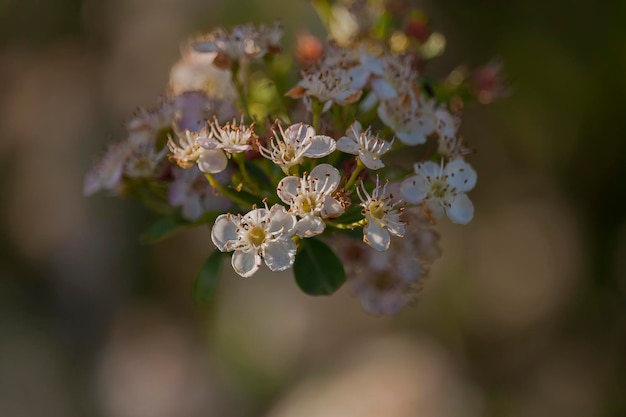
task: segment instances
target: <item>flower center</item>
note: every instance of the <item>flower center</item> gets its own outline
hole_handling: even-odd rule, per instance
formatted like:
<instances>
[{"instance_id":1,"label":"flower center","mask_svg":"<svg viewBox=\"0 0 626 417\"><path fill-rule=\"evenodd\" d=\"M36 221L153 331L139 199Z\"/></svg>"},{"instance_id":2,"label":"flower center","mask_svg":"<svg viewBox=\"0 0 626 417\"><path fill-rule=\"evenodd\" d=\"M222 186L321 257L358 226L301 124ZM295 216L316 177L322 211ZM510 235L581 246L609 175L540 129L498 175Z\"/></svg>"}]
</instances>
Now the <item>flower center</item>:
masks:
<instances>
[{"instance_id":1,"label":"flower center","mask_svg":"<svg viewBox=\"0 0 626 417\"><path fill-rule=\"evenodd\" d=\"M303 195L305 196L301 196L299 203L299 208L301 212L309 213L315 211L317 208L318 204L317 199L315 195Z\"/></svg>"},{"instance_id":2,"label":"flower center","mask_svg":"<svg viewBox=\"0 0 626 417\"><path fill-rule=\"evenodd\" d=\"M448 186L445 182L440 180L437 180L432 183L431 182L430 191L432 196L437 199L444 199L446 195L448 190Z\"/></svg>"},{"instance_id":3,"label":"flower center","mask_svg":"<svg viewBox=\"0 0 626 417\"><path fill-rule=\"evenodd\" d=\"M248 233L248 237L251 244L257 247L262 245L265 239L265 231L262 227L258 226L256 226Z\"/></svg>"},{"instance_id":4,"label":"flower center","mask_svg":"<svg viewBox=\"0 0 626 417\"><path fill-rule=\"evenodd\" d=\"M376 200L369 204L369 210L371 214L372 217L377 219L381 219L385 216L386 212L385 210L385 206L383 202L378 200Z\"/></svg>"}]
</instances>

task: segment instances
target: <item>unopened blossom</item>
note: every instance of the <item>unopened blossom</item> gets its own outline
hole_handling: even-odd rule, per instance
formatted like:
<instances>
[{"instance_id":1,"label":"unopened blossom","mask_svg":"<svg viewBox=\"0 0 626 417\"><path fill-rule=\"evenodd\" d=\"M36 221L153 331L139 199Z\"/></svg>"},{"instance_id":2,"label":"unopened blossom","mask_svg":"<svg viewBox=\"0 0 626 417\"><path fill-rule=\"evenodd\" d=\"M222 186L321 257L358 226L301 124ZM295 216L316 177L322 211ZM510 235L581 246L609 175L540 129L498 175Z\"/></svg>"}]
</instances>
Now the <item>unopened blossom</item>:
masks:
<instances>
[{"instance_id":1,"label":"unopened blossom","mask_svg":"<svg viewBox=\"0 0 626 417\"><path fill-rule=\"evenodd\" d=\"M289 211L301 217L296 226L296 235L303 237L308 237L320 234L325 230L325 224L322 218L336 218L344 212L344 206L332 196L340 183L340 175L338 170L329 164L320 164L314 168L310 174L302 177L290 176L283 178L278 185L277 192L280 199L291 207Z\"/></svg>"},{"instance_id":2,"label":"unopened blossom","mask_svg":"<svg viewBox=\"0 0 626 417\"><path fill-rule=\"evenodd\" d=\"M211 132L210 136L203 138L199 140L201 146L206 149L223 149L228 155L232 154L245 152L251 149L252 140L256 138L252 125L246 125L242 115L239 124L236 119L221 126L218 120L214 118L214 122L210 122L210 126Z\"/></svg>"},{"instance_id":3,"label":"unopened blossom","mask_svg":"<svg viewBox=\"0 0 626 417\"><path fill-rule=\"evenodd\" d=\"M267 147L260 146L259 150L262 156L269 159L282 168L286 174L291 166L300 164L305 157L312 158L321 158L333 152L336 148L336 143L334 139L328 136L322 135L316 135L312 126L301 123L294 124L285 129L279 124L280 136L274 130L274 137L269 140Z\"/></svg>"},{"instance_id":4,"label":"unopened blossom","mask_svg":"<svg viewBox=\"0 0 626 417\"><path fill-rule=\"evenodd\" d=\"M255 208L243 216L237 216L229 213L218 216L212 229L211 236L213 242L220 251L225 252L235 251L232 257L232 265L236 273L244 277L252 276L260 267L264 261L271 271L282 271L291 267L295 261L296 251L296 243L290 238L295 234L296 218L293 214L288 213L282 205L275 205L270 208Z\"/></svg>"},{"instance_id":5,"label":"unopened blossom","mask_svg":"<svg viewBox=\"0 0 626 417\"><path fill-rule=\"evenodd\" d=\"M358 101L361 96L362 92L353 85L353 78L350 71L339 65L321 65L320 67L312 68L302 71L301 76L302 78L298 85L286 93L287 96L294 98L303 98L309 107L313 98L323 104L322 112L328 111L334 103L341 105L347 105Z\"/></svg>"},{"instance_id":6,"label":"unopened blossom","mask_svg":"<svg viewBox=\"0 0 626 417\"><path fill-rule=\"evenodd\" d=\"M378 108L378 115L383 123L392 129L400 141L407 145L416 145L425 143L429 135L435 132L436 126L435 105L434 100L428 100L421 96L416 99L410 94L404 94L397 97L385 100L381 102Z\"/></svg>"},{"instance_id":7,"label":"unopened blossom","mask_svg":"<svg viewBox=\"0 0 626 417\"><path fill-rule=\"evenodd\" d=\"M171 206L176 207L181 207L181 213L183 218L193 221L197 220L205 213L211 211L222 211L227 209L231 206L231 202L226 198L216 194L203 173L196 166L189 169L182 169L175 167L172 170L174 180L171 184L168 193L168 201Z\"/></svg>"},{"instance_id":8,"label":"unopened blossom","mask_svg":"<svg viewBox=\"0 0 626 417\"><path fill-rule=\"evenodd\" d=\"M391 143L384 140L375 135L371 131L371 127L363 131L361 124L356 120L348 129L345 136L337 140L337 149L346 153L357 155L363 164L369 169L376 170L385 166L380 158L384 154L391 148Z\"/></svg>"},{"instance_id":9,"label":"unopened blossom","mask_svg":"<svg viewBox=\"0 0 626 417\"><path fill-rule=\"evenodd\" d=\"M199 132L186 131L182 134L178 134L178 144L174 139L170 137L167 144L171 152L170 158L174 160L182 168L186 169L191 167L196 163L202 172L213 174L221 172L226 168L228 161L224 153L221 149L206 149L201 146L200 141L208 138L209 134L207 130L204 129Z\"/></svg>"},{"instance_id":10,"label":"unopened blossom","mask_svg":"<svg viewBox=\"0 0 626 417\"><path fill-rule=\"evenodd\" d=\"M452 222L459 224L467 224L472 220L474 212L473 204L466 193L475 187L477 177L476 173L468 163L460 159L456 159L444 165L443 160L441 165L431 161L415 164L415 174L402 182L401 191L406 201L415 204L423 203L428 212L435 218L441 218L445 212Z\"/></svg>"},{"instance_id":11,"label":"unopened blossom","mask_svg":"<svg viewBox=\"0 0 626 417\"><path fill-rule=\"evenodd\" d=\"M500 61L494 60L477 69L471 74L470 87L480 103L484 104L488 104L498 99L506 97L510 92L510 88L503 74L503 67Z\"/></svg>"},{"instance_id":12,"label":"unopened blossom","mask_svg":"<svg viewBox=\"0 0 626 417\"><path fill-rule=\"evenodd\" d=\"M366 221L363 231L364 233L363 240L372 247L380 252L388 249L390 244L390 234L399 237L404 236L405 231L404 222L400 219L401 211L398 207L399 202L393 199L393 195L387 193L387 184L381 186L377 177L376 185L371 195L367 192L362 181L361 187L356 189L363 208L362 213Z\"/></svg>"}]
</instances>

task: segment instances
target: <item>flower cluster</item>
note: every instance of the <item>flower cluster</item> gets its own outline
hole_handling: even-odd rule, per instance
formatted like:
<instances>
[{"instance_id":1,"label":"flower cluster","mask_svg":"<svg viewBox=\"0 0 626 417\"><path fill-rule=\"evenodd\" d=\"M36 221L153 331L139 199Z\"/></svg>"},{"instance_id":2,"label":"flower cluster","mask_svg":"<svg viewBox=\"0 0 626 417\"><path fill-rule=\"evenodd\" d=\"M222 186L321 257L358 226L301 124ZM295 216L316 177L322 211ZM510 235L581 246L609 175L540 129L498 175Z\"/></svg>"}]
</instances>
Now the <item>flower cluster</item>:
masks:
<instances>
[{"instance_id":1,"label":"flower cluster","mask_svg":"<svg viewBox=\"0 0 626 417\"><path fill-rule=\"evenodd\" d=\"M314 2L331 37L326 44L309 35L291 61L299 64L299 79L287 92L278 89L287 82L289 74L276 70L275 55L282 54L281 65L291 57L281 49L282 25L269 26L246 24L229 29L219 28L191 39L183 46L181 60L173 66L167 91L153 110L140 109L128 122L124 139L110 146L85 178L84 192L89 195L101 190L135 197L162 217L150 235L157 239L183 227L210 225L212 244L218 249L208 259L212 276L198 275L198 280L214 279L223 253L229 255L234 272L248 278L265 266L271 271L293 270L297 284L309 295L334 293L346 280L367 311L376 314L395 314L414 297L432 263L440 254L434 223L445 215L455 224L467 224L473 219L474 207L467 193L475 187L477 175L465 158L471 154L460 135L461 110L466 103L491 101L506 92L499 66L491 65L474 77L436 82L424 76L427 62L443 52L437 48L443 35L432 32L401 0L391 9L361 1L346 4L329 0Z\"/></svg>"}]
</instances>

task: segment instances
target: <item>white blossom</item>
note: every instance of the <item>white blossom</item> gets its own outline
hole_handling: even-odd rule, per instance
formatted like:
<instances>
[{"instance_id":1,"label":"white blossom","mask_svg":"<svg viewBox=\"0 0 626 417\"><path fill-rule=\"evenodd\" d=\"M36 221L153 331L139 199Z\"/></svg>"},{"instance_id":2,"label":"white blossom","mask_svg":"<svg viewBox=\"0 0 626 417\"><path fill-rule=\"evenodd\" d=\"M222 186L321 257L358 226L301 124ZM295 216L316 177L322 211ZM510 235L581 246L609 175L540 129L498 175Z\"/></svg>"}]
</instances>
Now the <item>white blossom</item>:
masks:
<instances>
[{"instance_id":1,"label":"white blossom","mask_svg":"<svg viewBox=\"0 0 626 417\"><path fill-rule=\"evenodd\" d=\"M132 149L128 140L110 145L105 153L86 175L82 192L86 195L91 195L101 190L117 191L121 185L123 171L125 162Z\"/></svg>"},{"instance_id":2,"label":"white blossom","mask_svg":"<svg viewBox=\"0 0 626 417\"><path fill-rule=\"evenodd\" d=\"M438 138L438 153L451 160L462 157L470 151L464 146L463 147L462 139L458 134L458 132L461 121L460 117L454 115L446 109L442 107L436 111L437 125L436 130Z\"/></svg>"},{"instance_id":3,"label":"white blossom","mask_svg":"<svg viewBox=\"0 0 626 417\"><path fill-rule=\"evenodd\" d=\"M170 137L167 144L172 154L171 156L181 168L188 169L196 163L202 172L213 174L221 172L226 168L228 160L224 153L221 149L206 149L201 146L200 141L208 138L209 134L206 128L198 132L185 131L184 134L178 134L178 144Z\"/></svg>"},{"instance_id":4,"label":"white blossom","mask_svg":"<svg viewBox=\"0 0 626 417\"><path fill-rule=\"evenodd\" d=\"M235 251L232 257L232 266L239 275L246 277L253 275L260 267L263 261L271 271L282 271L291 267L295 261L296 251L296 243L290 238L295 234L296 217L286 211L282 205L275 205L270 208L253 209L244 216L236 216L229 213L218 216L212 229L211 237L213 242L220 251L225 252Z\"/></svg>"},{"instance_id":5,"label":"white blossom","mask_svg":"<svg viewBox=\"0 0 626 417\"><path fill-rule=\"evenodd\" d=\"M123 175L130 178L149 178L153 176L157 167L167 153L167 147L165 147L161 150L157 151L153 140L149 140L142 143L137 143L133 144L132 140L128 140L133 146L131 148L124 161Z\"/></svg>"},{"instance_id":6,"label":"white blossom","mask_svg":"<svg viewBox=\"0 0 626 417\"><path fill-rule=\"evenodd\" d=\"M417 84L418 74L413 67L413 63L410 57L406 56L402 57L388 55L380 56L376 56L369 54L364 54L361 59L363 66L367 68L372 74L372 78L370 82L371 87L380 101L395 98L408 93L413 97L417 97Z\"/></svg>"},{"instance_id":7,"label":"white blossom","mask_svg":"<svg viewBox=\"0 0 626 417\"><path fill-rule=\"evenodd\" d=\"M475 187L477 177L476 173L468 163L460 159L455 159L444 166L443 160L441 165L431 161L415 164L416 175L410 177L402 182L401 191L407 202L418 204L422 202L435 219L441 217L445 212L452 222L459 224L467 224L472 220L474 212L473 204L466 193Z\"/></svg>"},{"instance_id":8,"label":"white blossom","mask_svg":"<svg viewBox=\"0 0 626 417\"><path fill-rule=\"evenodd\" d=\"M348 280L347 284L350 292L358 298L364 310L372 314L394 315L414 301L428 276L432 263L442 255L438 244L439 236L422 212L414 208L403 212L403 218L406 222L406 236L401 239L393 239L387 251L378 251L354 239L341 236L334 236L331 242L344 264Z\"/></svg>"},{"instance_id":9,"label":"white blossom","mask_svg":"<svg viewBox=\"0 0 626 417\"><path fill-rule=\"evenodd\" d=\"M340 175L337 169L328 164L320 164L313 169L310 175L305 174L302 178L293 176L284 177L277 186L277 193L280 199L290 206L290 212L298 215L300 219L296 226L297 236L308 237L320 234L325 230L325 224L322 218L335 218L344 212L344 206L336 199L332 197L340 182Z\"/></svg>"},{"instance_id":10,"label":"white blossom","mask_svg":"<svg viewBox=\"0 0 626 417\"><path fill-rule=\"evenodd\" d=\"M181 207L181 213L183 218L193 221L197 220L205 213L211 211L220 211L228 209L231 205L231 201L222 196L216 194L203 173L196 166L189 169L182 169L174 167L172 171L174 179L170 186L168 193L168 201L171 206L176 207Z\"/></svg>"},{"instance_id":11,"label":"white blossom","mask_svg":"<svg viewBox=\"0 0 626 417\"><path fill-rule=\"evenodd\" d=\"M425 143L429 135L436 131L436 120L434 104L434 100L427 100L422 96L415 100L412 95L407 93L394 98L383 100L378 107L378 115L383 123L392 129L401 142L407 145L416 145Z\"/></svg>"},{"instance_id":12,"label":"white blossom","mask_svg":"<svg viewBox=\"0 0 626 417\"><path fill-rule=\"evenodd\" d=\"M223 149L227 154L240 153L250 150L252 148L251 144L252 140L256 137L252 125L246 125L242 114L239 124L234 118L232 123L228 122L221 127L216 117L210 124L211 132L210 136L199 139L200 146L206 149Z\"/></svg>"},{"instance_id":13,"label":"white blossom","mask_svg":"<svg viewBox=\"0 0 626 417\"><path fill-rule=\"evenodd\" d=\"M219 68L214 64L215 54L198 52L188 45L182 47L181 58L170 70L169 85L169 92L176 96L189 91L201 91L211 98L218 99L223 99L233 101L237 99L237 93L233 82L231 70Z\"/></svg>"},{"instance_id":14,"label":"white blossom","mask_svg":"<svg viewBox=\"0 0 626 417\"><path fill-rule=\"evenodd\" d=\"M382 155L386 153L391 147L391 143L386 141L371 133L371 127L363 131L361 124L356 120L348 129L345 136L337 140L337 149L346 153L357 155L363 164L370 169L375 170L385 167L384 163L380 159Z\"/></svg>"},{"instance_id":15,"label":"white blossom","mask_svg":"<svg viewBox=\"0 0 626 417\"><path fill-rule=\"evenodd\" d=\"M304 157L313 158L321 158L333 152L336 148L336 143L334 139L328 136L315 134L315 130L309 125L300 123L294 124L285 129L279 124L280 137L274 130L274 137L268 141L268 147L259 146L259 150L262 156L269 159L282 168L286 174L290 167L301 163Z\"/></svg>"},{"instance_id":16,"label":"white blossom","mask_svg":"<svg viewBox=\"0 0 626 417\"><path fill-rule=\"evenodd\" d=\"M311 98L317 99L320 103L324 103L322 112L328 111L334 102L340 105L346 105L354 103L361 97L362 91L355 87L354 80L351 71L339 65L321 65L320 67L304 70L301 74L302 78L298 85L286 93L287 96L294 98L304 98L306 106L310 107Z\"/></svg>"},{"instance_id":17,"label":"white blossom","mask_svg":"<svg viewBox=\"0 0 626 417\"><path fill-rule=\"evenodd\" d=\"M401 210L397 207L399 202L394 200L393 196L387 193L387 184L381 187L377 177L376 185L371 195L366 192L363 182L361 182L361 187L356 189L363 208L362 213L365 216L366 224L363 229L364 233L363 240L372 247L380 252L388 249L390 244L390 234L399 237L403 237L405 232L404 222L400 218Z\"/></svg>"}]
</instances>

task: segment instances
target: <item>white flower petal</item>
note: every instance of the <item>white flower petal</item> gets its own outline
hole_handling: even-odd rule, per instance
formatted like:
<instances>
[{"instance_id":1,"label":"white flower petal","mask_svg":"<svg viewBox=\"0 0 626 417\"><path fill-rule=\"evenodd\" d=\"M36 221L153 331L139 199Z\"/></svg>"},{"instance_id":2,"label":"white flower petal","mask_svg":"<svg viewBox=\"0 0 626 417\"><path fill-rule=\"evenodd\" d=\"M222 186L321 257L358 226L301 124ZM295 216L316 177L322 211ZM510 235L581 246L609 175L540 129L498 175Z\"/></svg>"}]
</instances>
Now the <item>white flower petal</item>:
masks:
<instances>
[{"instance_id":1,"label":"white flower petal","mask_svg":"<svg viewBox=\"0 0 626 417\"><path fill-rule=\"evenodd\" d=\"M295 216L287 212L283 206L277 204L277 205L272 206L269 213L270 219L269 225L266 229L268 233L272 233L277 232L282 230L283 236L289 237L293 235L297 220Z\"/></svg>"},{"instance_id":2,"label":"white flower petal","mask_svg":"<svg viewBox=\"0 0 626 417\"><path fill-rule=\"evenodd\" d=\"M430 177L431 178L437 178L441 176L441 165L432 161L425 161L427 162L419 163L415 164L415 172L421 175L426 178Z\"/></svg>"},{"instance_id":3,"label":"white flower petal","mask_svg":"<svg viewBox=\"0 0 626 417\"><path fill-rule=\"evenodd\" d=\"M386 223L386 227L390 234L391 234L398 237L403 237L405 233L405 227L404 223L401 223L398 218L398 221L393 222L389 221Z\"/></svg>"},{"instance_id":4,"label":"white flower petal","mask_svg":"<svg viewBox=\"0 0 626 417\"><path fill-rule=\"evenodd\" d=\"M313 158L320 158L325 156L333 152L336 148L336 143L334 139L328 136L322 135L317 135L312 137L310 146L308 148L304 153L303 156Z\"/></svg>"},{"instance_id":5,"label":"white flower petal","mask_svg":"<svg viewBox=\"0 0 626 417\"><path fill-rule=\"evenodd\" d=\"M422 131L415 129L411 129L409 130L394 130L399 140L404 144L411 146L422 144L426 143L427 139L426 135Z\"/></svg>"},{"instance_id":6,"label":"white flower petal","mask_svg":"<svg viewBox=\"0 0 626 417\"><path fill-rule=\"evenodd\" d=\"M404 198L404 200L410 203L417 204L422 202L426 196L428 191L425 179L422 175L416 175L408 178L401 183L400 190L401 193Z\"/></svg>"},{"instance_id":7,"label":"white flower petal","mask_svg":"<svg viewBox=\"0 0 626 417\"><path fill-rule=\"evenodd\" d=\"M282 179L279 183L277 187L277 194L280 199L286 204L290 204L297 194L300 183L300 178L293 176L289 176Z\"/></svg>"},{"instance_id":8,"label":"white flower petal","mask_svg":"<svg viewBox=\"0 0 626 417\"><path fill-rule=\"evenodd\" d=\"M289 237L284 239L280 239L272 242L268 242L264 247L263 256L265 262L269 269L273 271L282 271L291 267L295 261L296 253L296 244Z\"/></svg>"},{"instance_id":9,"label":"white flower petal","mask_svg":"<svg viewBox=\"0 0 626 417\"><path fill-rule=\"evenodd\" d=\"M262 208L252 210L243 216L243 219L245 223L253 225L258 225L264 222L269 212L266 208Z\"/></svg>"},{"instance_id":10,"label":"white flower petal","mask_svg":"<svg viewBox=\"0 0 626 417\"><path fill-rule=\"evenodd\" d=\"M448 163L445 169L444 174L448 176L447 181L452 187L456 188L458 192L467 192L474 188L477 179L477 175L474 169L466 162L461 159L457 159Z\"/></svg>"},{"instance_id":11,"label":"white flower petal","mask_svg":"<svg viewBox=\"0 0 626 417\"><path fill-rule=\"evenodd\" d=\"M296 225L295 231L297 235L301 237L309 237L317 235L322 233L325 229L325 225L324 221L320 218L314 215L306 215L304 218L300 219Z\"/></svg>"},{"instance_id":12,"label":"white flower petal","mask_svg":"<svg viewBox=\"0 0 626 417\"><path fill-rule=\"evenodd\" d=\"M390 236L388 231L376 222L368 222L363 230L364 234L363 238L364 242L368 244L373 248L379 251L383 251L388 249L390 244Z\"/></svg>"},{"instance_id":13,"label":"white flower petal","mask_svg":"<svg viewBox=\"0 0 626 417\"><path fill-rule=\"evenodd\" d=\"M203 148L209 150L214 150L219 149L223 147L222 143L217 140L213 138L210 138L205 137L197 139L196 143L202 147Z\"/></svg>"},{"instance_id":14,"label":"white flower petal","mask_svg":"<svg viewBox=\"0 0 626 417\"><path fill-rule=\"evenodd\" d=\"M437 200L430 200L430 199L425 201L425 205L427 209L431 212L432 217L436 218L440 218L444 215L445 211L445 210L442 204Z\"/></svg>"},{"instance_id":15,"label":"white flower petal","mask_svg":"<svg viewBox=\"0 0 626 417\"><path fill-rule=\"evenodd\" d=\"M469 223L472 219L474 214L474 208L472 203L468 196L464 193L460 193L462 194L457 194L454 200L451 204L451 206L446 209L446 213L452 222L458 224L465 224Z\"/></svg>"},{"instance_id":16,"label":"white flower petal","mask_svg":"<svg viewBox=\"0 0 626 417\"><path fill-rule=\"evenodd\" d=\"M323 207L321 213L322 217L327 218L334 218L340 216L345 210L343 206L339 201L334 198L330 196L325 196Z\"/></svg>"},{"instance_id":17,"label":"white flower petal","mask_svg":"<svg viewBox=\"0 0 626 417\"><path fill-rule=\"evenodd\" d=\"M200 218L204 212L201 202L200 198L196 193L196 195L187 196L187 200L183 202L182 207L182 215L185 219L194 221Z\"/></svg>"},{"instance_id":18,"label":"white flower petal","mask_svg":"<svg viewBox=\"0 0 626 417\"><path fill-rule=\"evenodd\" d=\"M382 78L378 78L371 81L371 85L373 90L381 101L384 100L396 98L398 95L398 93L392 85L386 80Z\"/></svg>"},{"instance_id":19,"label":"white flower petal","mask_svg":"<svg viewBox=\"0 0 626 417\"><path fill-rule=\"evenodd\" d=\"M284 138L290 141L296 141L301 143L306 142L307 138L311 137L315 135L315 131L312 126L300 123L289 126L284 132Z\"/></svg>"},{"instance_id":20,"label":"white flower petal","mask_svg":"<svg viewBox=\"0 0 626 417\"><path fill-rule=\"evenodd\" d=\"M232 246L237 242L238 238L239 218L230 214L223 214L218 216L213 226L211 234L212 241L219 250L223 252L230 251L232 250Z\"/></svg>"},{"instance_id":21,"label":"white flower petal","mask_svg":"<svg viewBox=\"0 0 626 417\"><path fill-rule=\"evenodd\" d=\"M355 140L349 137L345 136L337 140L336 144L336 148L340 151L346 153L357 155L359 151L359 145L355 141Z\"/></svg>"},{"instance_id":22,"label":"white flower petal","mask_svg":"<svg viewBox=\"0 0 626 417\"><path fill-rule=\"evenodd\" d=\"M199 169L203 172L212 174L221 172L225 170L227 165L228 161L226 156L222 150L205 150L199 158L197 162Z\"/></svg>"},{"instance_id":23,"label":"white flower petal","mask_svg":"<svg viewBox=\"0 0 626 417\"><path fill-rule=\"evenodd\" d=\"M326 194L333 193L331 192L335 191L341 179L339 171L334 167L328 164L320 164L314 168L309 176L310 178L317 179L317 186L315 187L316 191Z\"/></svg>"},{"instance_id":24,"label":"white flower petal","mask_svg":"<svg viewBox=\"0 0 626 417\"><path fill-rule=\"evenodd\" d=\"M362 163L369 169L373 170L377 170L382 168L385 166L383 162L379 159L374 159L370 153L364 152L359 152L359 157Z\"/></svg>"},{"instance_id":25,"label":"white flower petal","mask_svg":"<svg viewBox=\"0 0 626 417\"><path fill-rule=\"evenodd\" d=\"M252 251L245 252L240 250L234 252L231 261L234 271L243 277L249 277L253 275L261 266L262 258L256 252Z\"/></svg>"}]
</instances>

